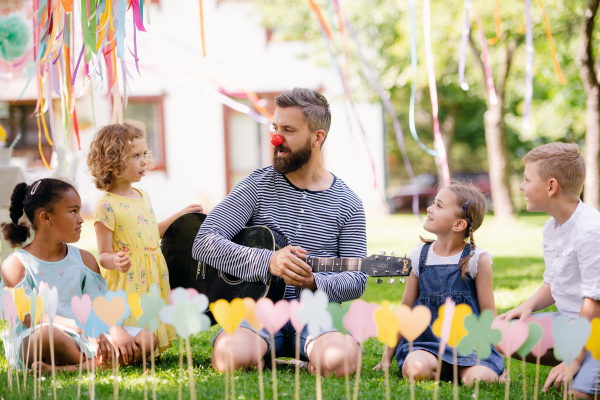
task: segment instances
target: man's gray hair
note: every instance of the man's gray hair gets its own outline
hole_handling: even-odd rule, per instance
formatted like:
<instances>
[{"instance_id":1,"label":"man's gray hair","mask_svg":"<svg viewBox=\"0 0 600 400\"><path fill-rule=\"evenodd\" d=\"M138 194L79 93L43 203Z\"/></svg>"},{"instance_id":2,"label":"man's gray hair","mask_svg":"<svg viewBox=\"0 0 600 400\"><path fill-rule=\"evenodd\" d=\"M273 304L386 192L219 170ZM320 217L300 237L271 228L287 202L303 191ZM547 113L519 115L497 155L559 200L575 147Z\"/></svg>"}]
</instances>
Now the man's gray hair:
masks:
<instances>
[{"instance_id":1,"label":"man's gray hair","mask_svg":"<svg viewBox=\"0 0 600 400\"><path fill-rule=\"evenodd\" d=\"M321 94L315 90L304 88L296 88L284 92L275 98L277 107L283 108L292 107L296 107L302 110L306 122L310 131L323 130L327 134L330 128L331 122L331 117L330 108L326 98Z\"/></svg>"}]
</instances>

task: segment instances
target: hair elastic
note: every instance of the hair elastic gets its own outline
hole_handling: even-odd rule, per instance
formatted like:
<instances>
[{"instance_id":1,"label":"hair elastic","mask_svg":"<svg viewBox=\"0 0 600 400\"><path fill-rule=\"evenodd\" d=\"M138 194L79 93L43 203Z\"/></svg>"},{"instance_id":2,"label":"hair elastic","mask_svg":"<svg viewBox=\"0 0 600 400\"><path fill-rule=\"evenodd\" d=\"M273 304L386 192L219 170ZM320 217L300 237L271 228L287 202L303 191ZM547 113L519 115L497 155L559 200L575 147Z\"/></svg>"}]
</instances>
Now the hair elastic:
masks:
<instances>
[{"instance_id":1,"label":"hair elastic","mask_svg":"<svg viewBox=\"0 0 600 400\"><path fill-rule=\"evenodd\" d=\"M472 201L472 199L470 199L462 206L462 210L465 211L467 210L470 205Z\"/></svg>"},{"instance_id":2,"label":"hair elastic","mask_svg":"<svg viewBox=\"0 0 600 400\"><path fill-rule=\"evenodd\" d=\"M34 185L33 183L32 189L30 194L33 195L36 191L38 187L41 183L41 180L37 181Z\"/></svg>"}]
</instances>

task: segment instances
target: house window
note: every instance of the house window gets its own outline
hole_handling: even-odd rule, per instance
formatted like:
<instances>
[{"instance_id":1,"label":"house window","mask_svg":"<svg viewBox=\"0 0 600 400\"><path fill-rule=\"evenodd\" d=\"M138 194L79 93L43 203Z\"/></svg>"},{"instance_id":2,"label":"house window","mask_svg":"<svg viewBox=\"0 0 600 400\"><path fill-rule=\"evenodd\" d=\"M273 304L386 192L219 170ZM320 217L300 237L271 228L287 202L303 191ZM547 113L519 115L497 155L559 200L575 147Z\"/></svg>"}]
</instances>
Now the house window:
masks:
<instances>
[{"instance_id":1,"label":"house window","mask_svg":"<svg viewBox=\"0 0 600 400\"><path fill-rule=\"evenodd\" d=\"M21 102L3 103L0 107L0 124L6 130L7 136L6 143L11 144L19 133L23 135L16 144L13 150L12 156L26 158L28 167L43 167L43 164L39 148L38 125L37 115L34 115L36 105L36 101L19 101ZM47 111L40 117L40 127L42 128L41 139L41 146L44 157L49 165L53 152L52 146L48 142L41 123L41 118L44 118L49 136L51 135L50 130L50 123Z\"/></svg>"},{"instance_id":2,"label":"house window","mask_svg":"<svg viewBox=\"0 0 600 400\"><path fill-rule=\"evenodd\" d=\"M131 119L145 123L148 147L152 151L156 164L155 170L166 170L166 157L164 125L164 96L139 97L130 97L124 112L124 119Z\"/></svg>"}]
</instances>

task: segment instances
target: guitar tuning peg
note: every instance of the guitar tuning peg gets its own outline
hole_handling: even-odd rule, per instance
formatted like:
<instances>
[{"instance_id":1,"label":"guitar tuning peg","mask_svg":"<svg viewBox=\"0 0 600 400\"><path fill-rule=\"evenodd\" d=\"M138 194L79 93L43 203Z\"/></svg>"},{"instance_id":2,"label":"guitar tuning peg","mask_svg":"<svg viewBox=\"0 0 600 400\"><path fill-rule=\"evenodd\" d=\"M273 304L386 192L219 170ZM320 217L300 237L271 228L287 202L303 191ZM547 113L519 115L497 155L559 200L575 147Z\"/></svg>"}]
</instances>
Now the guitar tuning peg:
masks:
<instances>
[{"instance_id":1,"label":"guitar tuning peg","mask_svg":"<svg viewBox=\"0 0 600 400\"><path fill-rule=\"evenodd\" d=\"M389 278L388 283L393 284L395 280L394 278Z\"/></svg>"},{"instance_id":2,"label":"guitar tuning peg","mask_svg":"<svg viewBox=\"0 0 600 400\"><path fill-rule=\"evenodd\" d=\"M407 258L407 256L405 252L404 258Z\"/></svg>"},{"instance_id":3,"label":"guitar tuning peg","mask_svg":"<svg viewBox=\"0 0 600 400\"><path fill-rule=\"evenodd\" d=\"M385 256L386 252L382 250L380 250L379 254L383 256L384 254Z\"/></svg>"},{"instance_id":4,"label":"guitar tuning peg","mask_svg":"<svg viewBox=\"0 0 600 400\"><path fill-rule=\"evenodd\" d=\"M399 282L403 284L405 283L405 279L403 278L399 278Z\"/></svg>"},{"instance_id":5,"label":"guitar tuning peg","mask_svg":"<svg viewBox=\"0 0 600 400\"><path fill-rule=\"evenodd\" d=\"M391 251L391 256L394 257L397 255L397 252L393 251L392 253Z\"/></svg>"},{"instance_id":6,"label":"guitar tuning peg","mask_svg":"<svg viewBox=\"0 0 600 400\"><path fill-rule=\"evenodd\" d=\"M377 278L376 281L377 284L381 284L382 282L383 281L379 278Z\"/></svg>"}]
</instances>

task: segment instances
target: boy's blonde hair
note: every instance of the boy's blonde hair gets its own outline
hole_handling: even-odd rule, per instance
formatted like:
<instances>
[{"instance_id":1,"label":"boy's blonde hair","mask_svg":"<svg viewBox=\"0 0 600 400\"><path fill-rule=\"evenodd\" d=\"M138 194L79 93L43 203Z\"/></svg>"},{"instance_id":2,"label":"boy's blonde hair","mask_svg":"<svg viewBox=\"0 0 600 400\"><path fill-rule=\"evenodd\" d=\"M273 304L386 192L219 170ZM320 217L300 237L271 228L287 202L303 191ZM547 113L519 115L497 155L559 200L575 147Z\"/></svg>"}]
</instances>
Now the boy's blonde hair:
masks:
<instances>
[{"instance_id":1,"label":"boy's blonde hair","mask_svg":"<svg viewBox=\"0 0 600 400\"><path fill-rule=\"evenodd\" d=\"M116 177L126 171L132 145L134 139L146 139L145 125L139 121L126 120L121 124L113 124L105 126L99 129L94 138L90 146L90 152L87 158L87 163L91 173L94 178L94 184L100 190L106 191L111 189L114 185ZM153 168L155 163L149 150L145 158L146 162L146 169L149 170Z\"/></svg>"},{"instance_id":2,"label":"boy's blonde hair","mask_svg":"<svg viewBox=\"0 0 600 400\"><path fill-rule=\"evenodd\" d=\"M464 238L469 238L471 253L460 260L460 265L463 279L469 273L468 262L473 255L476 247L473 234L482 224L484 218L487 211L487 202L480 189L469 183L452 182L452 184L441 189L446 189L452 192L455 198L458 209L457 217L463 219L467 222L467 227L464 234ZM425 242L430 244L433 240L420 238Z\"/></svg>"},{"instance_id":3,"label":"boy's blonde hair","mask_svg":"<svg viewBox=\"0 0 600 400\"><path fill-rule=\"evenodd\" d=\"M543 181L547 181L552 178L556 179L560 187L566 196L571 197L579 197L583 189L585 178L585 162L579 151L579 145L572 143L551 143L539 146L530 151L523 159L524 163L538 163L537 173Z\"/></svg>"}]
</instances>

